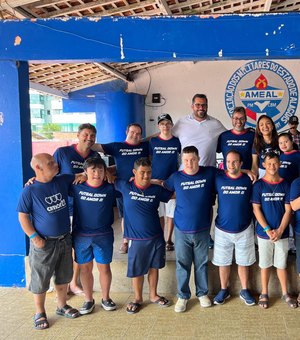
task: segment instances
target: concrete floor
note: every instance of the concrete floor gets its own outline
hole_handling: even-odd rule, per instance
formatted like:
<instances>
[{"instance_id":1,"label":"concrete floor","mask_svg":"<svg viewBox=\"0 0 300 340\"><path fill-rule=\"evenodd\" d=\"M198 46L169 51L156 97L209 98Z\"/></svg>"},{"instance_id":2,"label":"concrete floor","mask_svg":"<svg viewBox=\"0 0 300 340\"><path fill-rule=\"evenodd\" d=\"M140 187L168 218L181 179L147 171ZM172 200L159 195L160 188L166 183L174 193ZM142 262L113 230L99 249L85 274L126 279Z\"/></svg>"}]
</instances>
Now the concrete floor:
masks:
<instances>
[{"instance_id":1,"label":"concrete floor","mask_svg":"<svg viewBox=\"0 0 300 340\"><path fill-rule=\"evenodd\" d=\"M101 296L96 269L94 270L95 284L95 292L94 296L97 306L92 314L83 316L73 320L64 318L55 314L56 307L55 292L47 293L46 307L50 328L39 332L33 328L33 321L34 307L32 294L26 289L10 288L0 288L0 339L20 340L49 339L105 339L109 338L118 339L215 339L223 340L230 339L269 339L286 339L300 340L300 307L295 310L290 308L281 300L278 280L272 273L270 285L270 306L269 310L263 310L257 306L248 307L238 297L240 286L235 267L231 277L231 293L236 296L226 301L224 305L204 309L200 307L198 300L194 297L189 301L187 311L183 313L174 313L174 306L176 299L175 255L173 251L167 253L167 265L160 273L159 293L172 300L173 304L167 308L160 308L156 305L150 303L147 293L147 284L145 283L143 308L137 315L127 315L126 306L133 298L130 280L126 278L127 256L118 254L118 250L121 240L120 220L116 219L114 226L115 234L114 256L112 265L113 279L111 296L117 305L117 310L109 312L103 310L100 305ZM289 260L289 276L292 282L290 292L298 294L300 287L300 281L295 270L295 260L292 256ZM210 294L216 294L219 288L218 268L209 263L209 278ZM251 270L250 289L257 295L260 291L260 275L256 264ZM76 308L82 307L83 297L70 296L69 304ZM31 274L27 273L27 283ZM194 292L193 282L190 287Z\"/></svg>"},{"instance_id":2,"label":"concrete floor","mask_svg":"<svg viewBox=\"0 0 300 340\"><path fill-rule=\"evenodd\" d=\"M32 316L34 312L32 294L25 289L9 288L0 288L0 299L1 303L0 316L0 339L23 340L28 339L32 340L37 339L105 339L109 338L116 339L218 339L291 339L295 340L300 339L300 308L293 310L286 305L283 301L277 298L271 299L271 307L267 310L263 310L257 306L248 307L237 297L229 299L224 305L203 309L195 298L189 301L187 311L183 313L174 313L175 298L168 296L173 299L173 305L167 308L162 308L150 303L146 295L143 308L137 315L128 315L125 310L125 306L131 300L132 295L124 293L112 293L112 297L117 305L117 310L109 312L102 309L99 305L100 293L94 293L97 305L93 313L73 320L55 315L56 304L55 299L55 292L47 294L46 306L50 328L39 332L33 328ZM72 296L69 300L70 305L79 308L83 301L82 297Z\"/></svg>"}]
</instances>

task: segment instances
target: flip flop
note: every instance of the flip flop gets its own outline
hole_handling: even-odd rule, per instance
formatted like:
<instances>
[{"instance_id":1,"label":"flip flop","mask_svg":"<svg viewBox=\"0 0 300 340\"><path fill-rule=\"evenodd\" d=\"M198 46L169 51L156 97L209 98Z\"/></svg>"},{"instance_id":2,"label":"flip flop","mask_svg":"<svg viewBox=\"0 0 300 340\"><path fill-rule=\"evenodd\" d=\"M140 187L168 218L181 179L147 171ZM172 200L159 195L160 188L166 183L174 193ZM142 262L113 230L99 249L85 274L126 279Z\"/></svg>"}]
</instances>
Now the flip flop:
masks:
<instances>
[{"instance_id":1,"label":"flip flop","mask_svg":"<svg viewBox=\"0 0 300 340\"><path fill-rule=\"evenodd\" d=\"M142 306L140 303L135 302L131 302L127 305L126 312L129 314L135 314L139 312Z\"/></svg>"},{"instance_id":2,"label":"flip flop","mask_svg":"<svg viewBox=\"0 0 300 340\"><path fill-rule=\"evenodd\" d=\"M170 306L171 303L170 300L169 300L162 296L158 296L160 297L155 301L151 303L153 303L158 305L158 306L163 308L166 307Z\"/></svg>"}]
</instances>

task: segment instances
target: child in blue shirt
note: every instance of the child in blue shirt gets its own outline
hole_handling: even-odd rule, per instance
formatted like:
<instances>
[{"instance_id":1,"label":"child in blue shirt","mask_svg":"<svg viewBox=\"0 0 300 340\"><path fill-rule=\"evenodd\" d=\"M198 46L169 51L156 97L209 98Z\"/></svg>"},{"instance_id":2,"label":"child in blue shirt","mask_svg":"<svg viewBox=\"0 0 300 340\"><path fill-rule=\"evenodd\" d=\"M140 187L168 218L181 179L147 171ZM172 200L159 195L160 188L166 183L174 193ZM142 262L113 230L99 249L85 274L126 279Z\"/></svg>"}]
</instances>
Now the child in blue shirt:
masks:
<instances>
[{"instance_id":1,"label":"child in blue shirt","mask_svg":"<svg viewBox=\"0 0 300 340\"><path fill-rule=\"evenodd\" d=\"M291 208L289 202L289 185L285 180L280 177L278 172L280 165L279 156L273 152L265 154L263 165L266 171L264 176L254 184L252 197L252 201L254 214L257 220L257 230L259 254L259 265L261 269L261 279L262 291L259 300L259 306L265 309L269 307L268 285L269 281L271 267L274 266L277 270L277 274L281 287L283 300L292 308L296 308L297 304L289 295L287 291L287 274L288 238L288 226L291 216Z\"/></svg>"}]
</instances>

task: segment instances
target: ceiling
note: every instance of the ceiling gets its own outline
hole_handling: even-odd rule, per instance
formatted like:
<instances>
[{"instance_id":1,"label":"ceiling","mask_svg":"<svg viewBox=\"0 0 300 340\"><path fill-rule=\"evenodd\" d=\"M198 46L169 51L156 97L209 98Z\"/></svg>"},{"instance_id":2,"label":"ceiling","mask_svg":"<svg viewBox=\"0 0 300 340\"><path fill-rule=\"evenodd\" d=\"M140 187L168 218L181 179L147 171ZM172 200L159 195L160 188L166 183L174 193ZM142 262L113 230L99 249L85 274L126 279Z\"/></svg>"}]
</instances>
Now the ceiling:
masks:
<instances>
[{"instance_id":1,"label":"ceiling","mask_svg":"<svg viewBox=\"0 0 300 340\"><path fill-rule=\"evenodd\" d=\"M98 16L133 16L188 15L238 13L277 12L300 11L300 1L292 0L241 0L237 1L215 0L96 0L42 0L38 1L30 0L0 0L0 19L44 18ZM30 82L67 93L99 84L117 79L131 81L134 74L144 69L148 69L162 65L162 63L98 63L94 63L54 64L29 64Z\"/></svg>"}]
</instances>

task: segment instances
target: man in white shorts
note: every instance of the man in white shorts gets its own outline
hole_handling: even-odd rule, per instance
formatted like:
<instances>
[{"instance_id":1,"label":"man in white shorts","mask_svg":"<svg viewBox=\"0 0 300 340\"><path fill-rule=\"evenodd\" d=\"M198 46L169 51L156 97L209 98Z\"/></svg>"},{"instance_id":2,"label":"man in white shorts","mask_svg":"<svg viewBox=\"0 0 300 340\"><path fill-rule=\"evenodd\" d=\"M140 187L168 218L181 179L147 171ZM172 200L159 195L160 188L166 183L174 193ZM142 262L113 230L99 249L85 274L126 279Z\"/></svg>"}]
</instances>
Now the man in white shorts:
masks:
<instances>
[{"instance_id":1,"label":"man in white shorts","mask_svg":"<svg viewBox=\"0 0 300 340\"><path fill-rule=\"evenodd\" d=\"M226 155L226 171L217 175L216 180L216 192L218 195L218 210L215 222L215 240L214 253L212 263L219 267L219 272L221 284L221 289L214 299L214 304L223 304L230 296L228 287L233 256L235 250L235 257L238 268L238 272L242 287L240 294L240 298L244 301L246 305L251 306L255 304L255 300L248 289L249 268L255 261L254 231L252 221L252 209L250 201L252 190L252 184L249 177L241 172L242 163L241 154L235 150L230 150Z\"/></svg>"}]
</instances>

